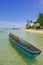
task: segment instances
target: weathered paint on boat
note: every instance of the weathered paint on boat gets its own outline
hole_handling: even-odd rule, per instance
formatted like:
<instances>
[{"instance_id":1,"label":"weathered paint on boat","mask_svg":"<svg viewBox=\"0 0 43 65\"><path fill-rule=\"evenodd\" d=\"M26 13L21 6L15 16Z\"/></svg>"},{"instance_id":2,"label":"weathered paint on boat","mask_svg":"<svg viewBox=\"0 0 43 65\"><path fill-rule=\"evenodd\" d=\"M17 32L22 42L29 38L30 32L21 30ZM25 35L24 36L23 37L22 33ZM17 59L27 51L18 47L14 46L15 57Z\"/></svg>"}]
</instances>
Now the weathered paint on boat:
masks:
<instances>
[{"instance_id":1,"label":"weathered paint on boat","mask_svg":"<svg viewBox=\"0 0 43 65\"><path fill-rule=\"evenodd\" d=\"M19 44L17 40L16 41L12 39L13 38L9 36L9 40L13 43L12 44L22 51L27 55L33 58L40 54L41 52L41 51L33 46L32 47L36 48L35 49L34 49L28 48L28 49L24 46ZM20 39L20 40L25 42L26 43L24 40ZM35 50L36 49L37 49L37 51ZM9 35L11 35L10 33ZM29 44L28 43L28 45L29 45ZM30 43L30 45L31 45L31 44Z\"/></svg>"}]
</instances>

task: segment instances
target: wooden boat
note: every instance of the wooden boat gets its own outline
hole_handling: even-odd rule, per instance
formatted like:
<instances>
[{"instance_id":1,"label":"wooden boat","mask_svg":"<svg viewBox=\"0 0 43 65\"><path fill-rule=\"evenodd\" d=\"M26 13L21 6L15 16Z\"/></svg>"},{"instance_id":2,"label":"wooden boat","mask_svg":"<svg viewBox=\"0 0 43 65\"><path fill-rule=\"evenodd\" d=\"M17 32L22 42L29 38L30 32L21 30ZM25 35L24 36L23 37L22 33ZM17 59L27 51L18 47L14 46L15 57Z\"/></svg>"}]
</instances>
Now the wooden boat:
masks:
<instances>
[{"instance_id":1,"label":"wooden boat","mask_svg":"<svg viewBox=\"0 0 43 65\"><path fill-rule=\"evenodd\" d=\"M26 41L13 34L11 32L9 35L9 39L12 43L12 44L24 52L26 52L24 53L33 58L40 54L41 52L42 51L38 49Z\"/></svg>"}]
</instances>

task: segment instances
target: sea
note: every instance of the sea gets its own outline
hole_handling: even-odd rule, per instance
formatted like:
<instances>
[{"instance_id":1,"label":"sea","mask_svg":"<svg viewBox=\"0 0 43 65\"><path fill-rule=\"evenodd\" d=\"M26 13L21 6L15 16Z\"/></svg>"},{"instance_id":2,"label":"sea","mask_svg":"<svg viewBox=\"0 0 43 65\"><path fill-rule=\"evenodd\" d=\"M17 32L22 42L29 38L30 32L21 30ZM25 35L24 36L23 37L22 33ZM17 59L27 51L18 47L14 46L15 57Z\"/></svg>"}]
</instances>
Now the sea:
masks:
<instances>
[{"instance_id":1,"label":"sea","mask_svg":"<svg viewBox=\"0 0 43 65\"><path fill-rule=\"evenodd\" d=\"M17 30L7 29L0 29L0 65L43 65L43 34L40 34L28 32L24 31L24 29ZM12 33L27 41L31 44L33 45L42 51L41 54L34 58L31 58L25 55L21 52L14 46L12 46L12 45L9 41L9 33Z\"/></svg>"}]
</instances>

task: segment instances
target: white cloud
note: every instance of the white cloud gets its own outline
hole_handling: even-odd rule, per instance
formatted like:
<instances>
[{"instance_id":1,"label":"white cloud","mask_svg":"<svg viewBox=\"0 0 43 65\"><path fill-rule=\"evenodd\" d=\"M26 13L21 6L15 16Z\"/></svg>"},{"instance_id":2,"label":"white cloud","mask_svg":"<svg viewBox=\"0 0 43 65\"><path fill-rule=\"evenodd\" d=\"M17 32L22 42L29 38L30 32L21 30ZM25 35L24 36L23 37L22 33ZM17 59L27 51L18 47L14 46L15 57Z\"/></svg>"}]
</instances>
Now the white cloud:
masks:
<instances>
[{"instance_id":1,"label":"white cloud","mask_svg":"<svg viewBox=\"0 0 43 65\"><path fill-rule=\"evenodd\" d=\"M43 0L39 0L40 5L43 5Z\"/></svg>"},{"instance_id":2,"label":"white cloud","mask_svg":"<svg viewBox=\"0 0 43 65\"><path fill-rule=\"evenodd\" d=\"M42 8L43 8L43 0L38 0L39 7Z\"/></svg>"},{"instance_id":3,"label":"white cloud","mask_svg":"<svg viewBox=\"0 0 43 65\"><path fill-rule=\"evenodd\" d=\"M22 23L18 23L7 21L0 21L0 28L10 28L17 27L15 28L19 27L17 28L22 28L26 25Z\"/></svg>"},{"instance_id":4,"label":"white cloud","mask_svg":"<svg viewBox=\"0 0 43 65\"><path fill-rule=\"evenodd\" d=\"M39 12L43 12L43 0L34 0L37 2L34 3L34 7L36 12L39 11Z\"/></svg>"}]
</instances>

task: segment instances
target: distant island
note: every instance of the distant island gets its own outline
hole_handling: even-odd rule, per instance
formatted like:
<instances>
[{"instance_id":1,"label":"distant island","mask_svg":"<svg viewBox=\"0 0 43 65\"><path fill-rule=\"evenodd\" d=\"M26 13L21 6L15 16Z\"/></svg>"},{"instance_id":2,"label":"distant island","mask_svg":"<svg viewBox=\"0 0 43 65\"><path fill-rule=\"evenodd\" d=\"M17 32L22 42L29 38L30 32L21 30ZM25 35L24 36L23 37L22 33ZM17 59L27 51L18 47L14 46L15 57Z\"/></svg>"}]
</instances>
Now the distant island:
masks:
<instances>
[{"instance_id":1,"label":"distant island","mask_svg":"<svg viewBox=\"0 0 43 65\"><path fill-rule=\"evenodd\" d=\"M20 28L11 28L14 30L20 30Z\"/></svg>"},{"instance_id":2,"label":"distant island","mask_svg":"<svg viewBox=\"0 0 43 65\"><path fill-rule=\"evenodd\" d=\"M20 30L22 28L0 28L0 33L2 29L3 30L10 30L8 29L16 30Z\"/></svg>"}]
</instances>

